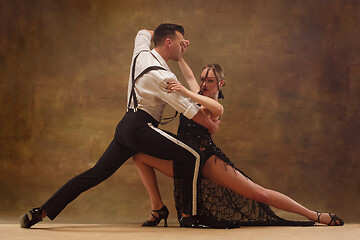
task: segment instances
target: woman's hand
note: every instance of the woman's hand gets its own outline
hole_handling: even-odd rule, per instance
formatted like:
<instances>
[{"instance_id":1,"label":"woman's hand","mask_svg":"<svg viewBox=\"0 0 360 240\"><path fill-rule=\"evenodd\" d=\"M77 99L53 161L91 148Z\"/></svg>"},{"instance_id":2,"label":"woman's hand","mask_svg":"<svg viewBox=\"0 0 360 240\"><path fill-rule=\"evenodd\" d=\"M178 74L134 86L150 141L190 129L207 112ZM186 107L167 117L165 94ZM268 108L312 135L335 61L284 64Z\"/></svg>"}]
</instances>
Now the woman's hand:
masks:
<instances>
[{"instance_id":1,"label":"woman's hand","mask_svg":"<svg viewBox=\"0 0 360 240\"><path fill-rule=\"evenodd\" d=\"M184 53L189 45L190 43L190 41L185 39L181 42L181 52Z\"/></svg>"},{"instance_id":2,"label":"woman's hand","mask_svg":"<svg viewBox=\"0 0 360 240\"><path fill-rule=\"evenodd\" d=\"M168 92L169 93L170 93L174 91L176 91L182 94L182 95L186 95L186 94L189 90L183 86L180 82L176 81L172 81L168 83L168 88L167 86Z\"/></svg>"}]
</instances>

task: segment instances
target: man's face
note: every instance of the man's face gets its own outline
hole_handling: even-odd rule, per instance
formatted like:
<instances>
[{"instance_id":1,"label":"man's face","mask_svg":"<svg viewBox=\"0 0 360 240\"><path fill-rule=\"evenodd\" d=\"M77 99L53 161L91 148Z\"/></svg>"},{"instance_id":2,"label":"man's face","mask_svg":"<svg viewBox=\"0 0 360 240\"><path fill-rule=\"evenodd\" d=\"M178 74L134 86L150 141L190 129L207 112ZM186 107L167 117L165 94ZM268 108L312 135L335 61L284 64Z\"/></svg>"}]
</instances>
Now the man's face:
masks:
<instances>
[{"instance_id":1,"label":"man's face","mask_svg":"<svg viewBox=\"0 0 360 240\"><path fill-rule=\"evenodd\" d=\"M169 47L170 55L170 59L174 60L175 61L179 61L182 53L182 42L184 41L184 37L183 36L180 32L176 31L175 30L176 35L171 39L170 44L170 49Z\"/></svg>"}]
</instances>

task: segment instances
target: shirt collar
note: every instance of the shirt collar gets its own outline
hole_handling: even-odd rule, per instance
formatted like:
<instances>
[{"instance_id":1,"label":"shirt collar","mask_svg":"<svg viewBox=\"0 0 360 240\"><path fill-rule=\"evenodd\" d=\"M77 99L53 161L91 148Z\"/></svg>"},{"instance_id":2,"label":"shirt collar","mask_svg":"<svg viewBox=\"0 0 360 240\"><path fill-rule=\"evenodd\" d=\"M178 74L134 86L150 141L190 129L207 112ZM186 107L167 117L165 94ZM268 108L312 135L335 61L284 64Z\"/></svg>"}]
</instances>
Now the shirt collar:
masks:
<instances>
[{"instance_id":1,"label":"shirt collar","mask_svg":"<svg viewBox=\"0 0 360 240\"><path fill-rule=\"evenodd\" d=\"M171 71L168 66L167 64L160 54L154 49L152 49L151 52L160 62L160 64L164 67L169 71Z\"/></svg>"}]
</instances>

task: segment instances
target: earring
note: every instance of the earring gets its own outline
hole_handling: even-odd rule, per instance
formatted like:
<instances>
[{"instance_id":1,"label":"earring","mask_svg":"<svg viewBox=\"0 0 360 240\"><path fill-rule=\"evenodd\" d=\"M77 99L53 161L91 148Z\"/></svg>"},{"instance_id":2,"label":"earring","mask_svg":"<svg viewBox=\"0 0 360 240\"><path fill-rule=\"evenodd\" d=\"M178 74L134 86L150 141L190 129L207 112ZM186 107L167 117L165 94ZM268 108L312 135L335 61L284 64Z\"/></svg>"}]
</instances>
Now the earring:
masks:
<instances>
[{"instance_id":1,"label":"earring","mask_svg":"<svg viewBox=\"0 0 360 240\"><path fill-rule=\"evenodd\" d=\"M220 90L218 94L218 99L224 99L224 96L221 89Z\"/></svg>"}]
</instances>

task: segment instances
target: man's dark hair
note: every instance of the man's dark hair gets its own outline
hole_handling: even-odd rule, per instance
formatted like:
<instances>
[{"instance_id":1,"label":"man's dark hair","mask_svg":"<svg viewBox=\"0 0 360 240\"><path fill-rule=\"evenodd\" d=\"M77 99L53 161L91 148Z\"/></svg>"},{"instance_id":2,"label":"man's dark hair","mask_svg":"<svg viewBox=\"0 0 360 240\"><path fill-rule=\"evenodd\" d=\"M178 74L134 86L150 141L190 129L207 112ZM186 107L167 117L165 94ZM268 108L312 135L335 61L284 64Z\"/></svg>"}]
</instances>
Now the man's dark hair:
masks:
<instances>
[{"instance_id":1,"label":"man's dark hair","mask_svg":"<svg viewBox=\"0 0 360 240\"><path fill-rule=\"evenodd\" d=\"M175 36L176 35L175 31L177 31L181 33L184 37L184 29L181 25L165 23L160 25L155 29L153 39L156 48L159 44L160 43L166 39L166 38Z\"/></svg>"}]
</instances>

